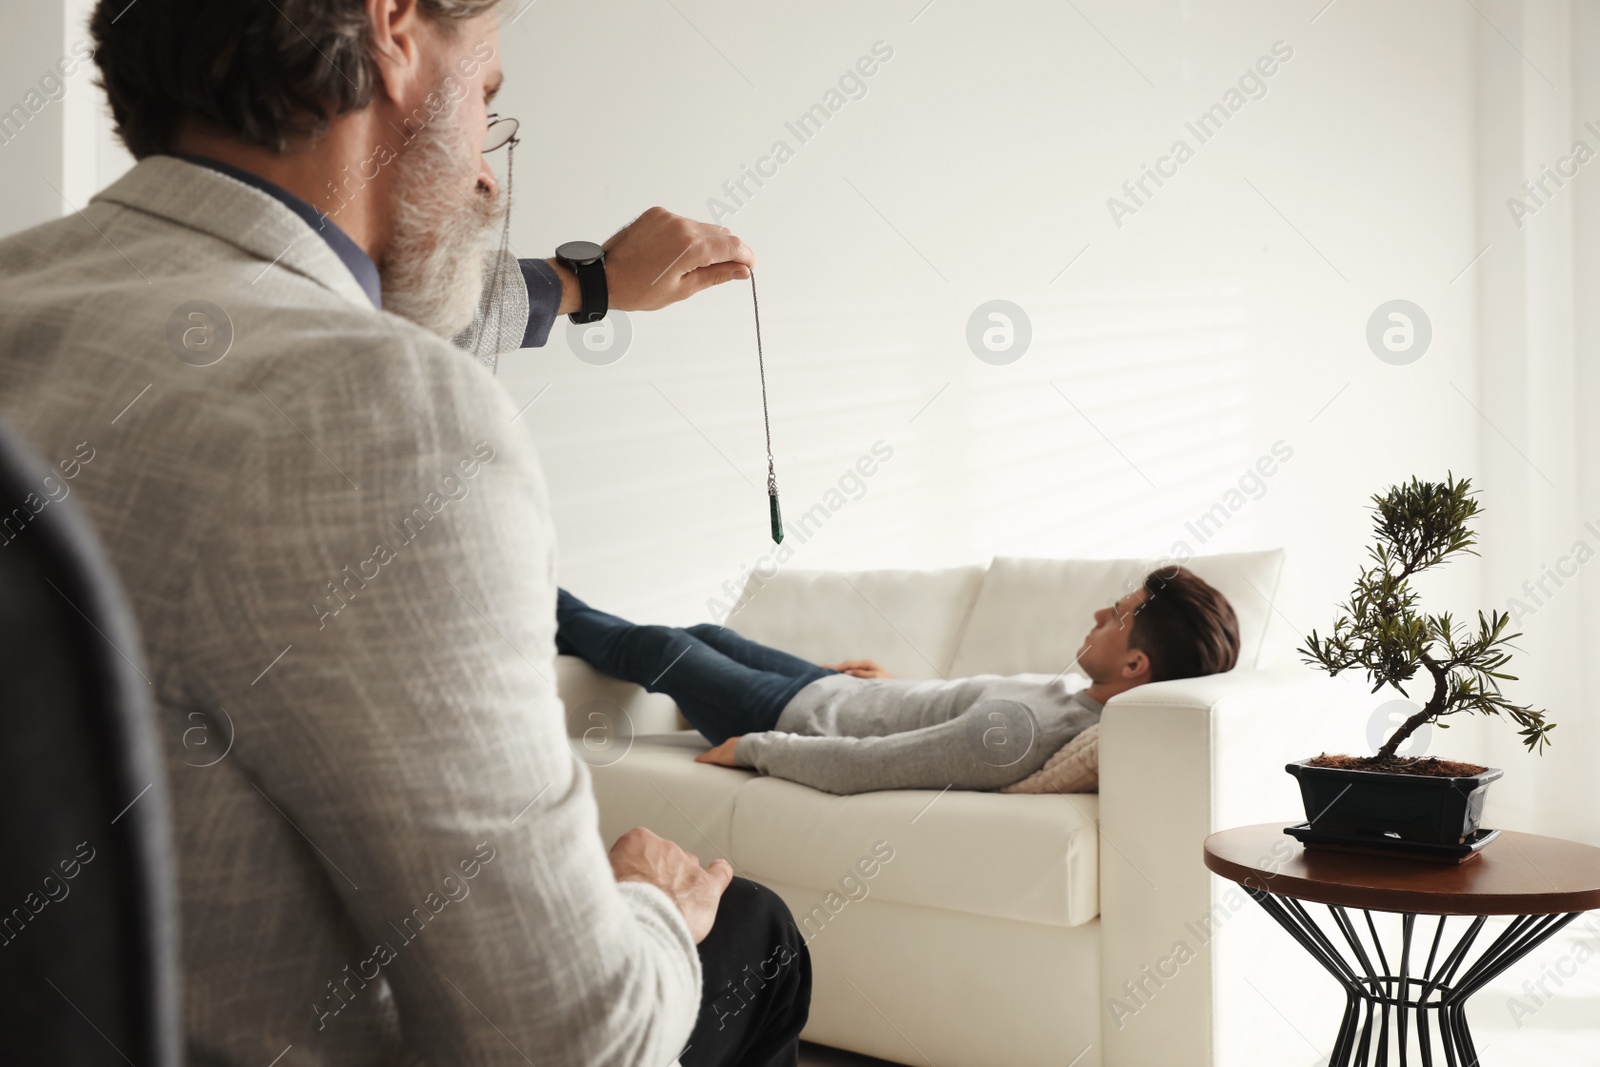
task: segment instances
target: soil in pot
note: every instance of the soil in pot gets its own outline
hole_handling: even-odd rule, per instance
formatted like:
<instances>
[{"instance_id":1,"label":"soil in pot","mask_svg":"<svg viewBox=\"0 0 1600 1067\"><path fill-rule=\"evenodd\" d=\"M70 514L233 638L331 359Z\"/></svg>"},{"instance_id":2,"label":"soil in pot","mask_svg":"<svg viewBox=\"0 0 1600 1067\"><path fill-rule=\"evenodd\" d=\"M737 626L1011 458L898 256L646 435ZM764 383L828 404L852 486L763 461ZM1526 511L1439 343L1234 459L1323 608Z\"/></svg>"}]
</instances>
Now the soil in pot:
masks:
<instances>
[{"instance_id":1,"label":"soil in pot","mask_svg":"<svg viewBox=\"0 0 1600 1067\"><path fill-rule=\"evenodd\" d=\"M1437 777L1471 777L1489 770L1485 766L1430 757L1357 757L1345 755L1329 755L1325 753L1306 762L1308 766Z\"/></svg>"}]
</instances>

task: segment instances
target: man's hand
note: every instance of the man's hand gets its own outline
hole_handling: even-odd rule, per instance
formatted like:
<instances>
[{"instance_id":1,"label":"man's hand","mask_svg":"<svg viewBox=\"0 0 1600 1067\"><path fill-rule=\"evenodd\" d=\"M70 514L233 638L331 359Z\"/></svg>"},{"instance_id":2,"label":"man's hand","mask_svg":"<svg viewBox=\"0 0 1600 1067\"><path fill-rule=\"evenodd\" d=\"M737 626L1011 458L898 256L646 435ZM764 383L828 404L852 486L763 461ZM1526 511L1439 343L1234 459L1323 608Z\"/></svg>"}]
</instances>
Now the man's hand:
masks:
<instances>
[{"instance_id":1,"label":"man's hand","mask_svg":"<svg viewBox=\"0 0 1600 1067\"><path fill-rule=\"evenodd\" d=\"M605 266L610 308L625 311L650 311L666 307L714 285L749 278L754 262L753 252L728 229L688 219L655 206L605 242ZM563 282L563 296L559 310L562 315L579 311L581 302L577 277L553 259L551 263Z\"/></svg>"},{"instance_id":2,"label":"man's hand","mask_svg":"<svg viewBox=\"0 0 1600 1067\"><path fill-rule=\"evenodd\" d=\"M826 669L830 669L859 678L893 678L891 674L875 662L869 659L843 661L834 665L821 665Z\"/></svg>"},{"instance_id":3,"label":"man's hand","mask_svg":"<svg viewBox=\"0 0 1600 1067\"><path fill-rule=\"evenodd\" d=\"M744 766L738 762L735 755L735 750L741 735L728 738L722 743L696 756L694 761L731 767Z\"/></svg>"},{"instance_id":4,"label":"man's hand","mask_svg":"<svg viewBox=\"0 0 1600 1067\"><path fill-rule=\"evenodd\" d=\"M726 860L716 859L706 868L701 868L698 859L673 842L660 837L647 829L640 827L624 833L611 848L609 856L616 881L643 881L661 888L675 903L684 917L696 944L702 942L713 926L720 899L733 877L733 869Z\"/></svg>"}]
</instances>

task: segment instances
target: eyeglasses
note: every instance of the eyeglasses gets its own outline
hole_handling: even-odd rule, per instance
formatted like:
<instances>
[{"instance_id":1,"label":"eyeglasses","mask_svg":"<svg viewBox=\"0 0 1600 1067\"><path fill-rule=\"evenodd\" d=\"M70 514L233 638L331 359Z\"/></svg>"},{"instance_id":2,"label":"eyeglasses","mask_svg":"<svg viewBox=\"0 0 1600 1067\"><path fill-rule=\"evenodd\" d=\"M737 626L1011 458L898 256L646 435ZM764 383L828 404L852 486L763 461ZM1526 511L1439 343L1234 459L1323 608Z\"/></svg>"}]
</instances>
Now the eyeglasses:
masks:
<instances>
[{"instance_id":1,"label":"eyeglasses","mask_svg":"<svg viewBox=\"0 0 1600 1067\"><path fill-rule=\"evenodd\" d=\"M497 336L502 317L495 304L508 263L511 276L517 275L516 261L510 251L509 232L511 212L515 148L519 142L517 135L519 124L517 119L490 113L481 151L486 154L509 146L502 192L505 201L499 248L489 278L483 288L478 311L478 320L472 328L477 333L472 342L472 354L494 374L498 361Z\"/></svg>"},{"instance_id":2,"label":"eyeglasses","mask_svg":"<svg viewBox=\"0 0 1600 1067\"><path fill-rule=\"evenodd\" d=\"M482 151L486 154L497 150L508 145L514 146L519 143L518 133L519 123L517 119L509 117L502 117L496 114L490 114L488 126L483 144Z\"/></svg>"}]
</instances>

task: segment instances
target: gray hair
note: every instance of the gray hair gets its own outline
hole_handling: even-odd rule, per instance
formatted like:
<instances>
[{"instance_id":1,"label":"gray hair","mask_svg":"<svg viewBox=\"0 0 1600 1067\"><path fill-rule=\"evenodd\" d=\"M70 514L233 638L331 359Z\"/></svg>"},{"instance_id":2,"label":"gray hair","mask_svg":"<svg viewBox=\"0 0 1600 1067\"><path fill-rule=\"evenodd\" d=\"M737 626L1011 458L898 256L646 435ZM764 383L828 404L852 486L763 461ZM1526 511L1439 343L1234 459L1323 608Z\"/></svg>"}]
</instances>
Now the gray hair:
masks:
<instances>
[{"instance_id":1,"label":"gray hair","mask_svg":"<svg viewBox=\"0 0 1600 1067\"><path fill-rule=\"evenodd\" d=\"M107 94L118 135L136 159L169 152L182 125L188 120L279 153L323 134L331 117L365 108L372 101L377 74L371 53L370 27L364 0L143 0L130 6L123 0L100 0L89 23L102 87ZM421 13L452 25L493 11L502 0L417 0Z\"/></svg>"}]
</instances>

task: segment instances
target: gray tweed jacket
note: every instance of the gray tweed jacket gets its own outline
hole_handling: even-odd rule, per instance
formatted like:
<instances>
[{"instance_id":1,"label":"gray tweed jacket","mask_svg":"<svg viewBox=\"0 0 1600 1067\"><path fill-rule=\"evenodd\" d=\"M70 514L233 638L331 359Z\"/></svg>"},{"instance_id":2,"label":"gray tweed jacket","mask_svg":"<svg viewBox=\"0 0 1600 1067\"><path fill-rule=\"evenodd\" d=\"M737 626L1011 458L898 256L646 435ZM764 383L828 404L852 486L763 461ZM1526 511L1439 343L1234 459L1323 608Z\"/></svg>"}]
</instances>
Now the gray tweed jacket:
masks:
<instances>
[{"instance_id":1,"label":"gray tweed jacket","mask_svg":"<svg viewBox=\"0 0 1600 1067\"><path fill-rule=\"evenodd\" d=\"M697 1014L702 973L688 928L665 893L641 883L616 884L608 867L586 766L571 756L554 681L554 539L540 463L506 393L470 355L371 304L330 247L283 204L224 175L169 157L150 157L78 213L0 241L0 412L60 473L0 515L0 552L37 512L70 497L85 509L109 550L137 612L168 748L179 857L188 1046L195 1067L539 1064L544 1067L666 1067L682 1048Z\"/></svg>"}]
</instances>

